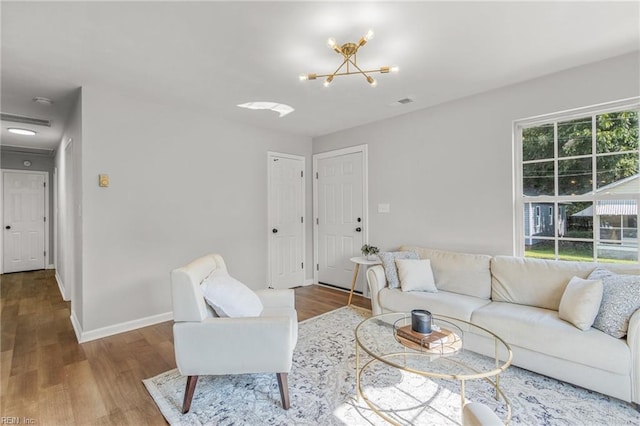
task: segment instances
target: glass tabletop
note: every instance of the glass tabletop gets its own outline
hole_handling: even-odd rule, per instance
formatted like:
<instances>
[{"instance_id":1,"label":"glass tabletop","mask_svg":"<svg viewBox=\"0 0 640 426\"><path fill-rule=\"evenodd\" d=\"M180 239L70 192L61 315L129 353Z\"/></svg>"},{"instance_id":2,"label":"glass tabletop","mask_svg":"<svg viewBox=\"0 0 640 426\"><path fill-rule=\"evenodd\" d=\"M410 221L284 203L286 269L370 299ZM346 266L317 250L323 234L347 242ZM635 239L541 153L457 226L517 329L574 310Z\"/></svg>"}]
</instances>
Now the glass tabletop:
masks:
<instances>
[{"instance_id":1,"label":"glass tabletop","mask_svg":"<svg viewBox=\"0 0 640 426\"><path fill-rule=\"evenodd\" d=\"M490 377L498 375L511 364L512 353L508 344L498 336L486 329L469 322L441 315L433 315L433 332L429 335L421 335L411 332L411 313L387 313L369 318L358 325L355 332L356 344L372 357L391 366L430 377L461 380ZM468 346L473 346L475 351L469 351Z\"/></svg>"}]
</instances>

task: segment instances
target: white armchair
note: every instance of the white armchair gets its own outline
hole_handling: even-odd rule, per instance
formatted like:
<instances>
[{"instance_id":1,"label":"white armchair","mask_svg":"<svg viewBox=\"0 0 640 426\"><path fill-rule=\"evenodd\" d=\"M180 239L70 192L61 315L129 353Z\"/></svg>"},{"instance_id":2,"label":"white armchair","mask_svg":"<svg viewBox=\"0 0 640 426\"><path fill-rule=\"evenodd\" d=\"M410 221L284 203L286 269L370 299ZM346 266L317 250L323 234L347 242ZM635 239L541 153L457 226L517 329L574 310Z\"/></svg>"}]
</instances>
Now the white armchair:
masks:
<instances>
[{"instance_id":1,"label":"white armchair","mask_svg":"<svg viewBox=\"0 0 640 426\"><path fill-rule=\"evenodd\" d=\"M265 308L259 317L225 318L218 317L206 303L200 289L200 284L215 269L227 270L221 255L212 254L200 258L171 272L174 325L173 329L176 361L179 372L188 377L182 411L185 414L189 409L199 375L216 375L262 373L276 373L283 408L288 409L290 405L288 390L287 376L291 369L293 351L296 345L298 325L293 290L260 290L256 291Z\"/></svg>"}]
</instances>

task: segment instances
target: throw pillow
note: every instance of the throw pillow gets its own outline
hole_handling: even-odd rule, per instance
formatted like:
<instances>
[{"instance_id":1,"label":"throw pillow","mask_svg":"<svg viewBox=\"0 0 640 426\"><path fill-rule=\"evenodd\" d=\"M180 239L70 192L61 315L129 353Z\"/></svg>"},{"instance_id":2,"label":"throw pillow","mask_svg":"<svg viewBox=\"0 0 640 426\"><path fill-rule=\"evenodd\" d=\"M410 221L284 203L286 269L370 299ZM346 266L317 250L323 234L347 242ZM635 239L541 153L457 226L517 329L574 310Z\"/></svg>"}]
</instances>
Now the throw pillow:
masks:
<instances>
[{"instance_id":1,"label":"throw pillow","mask_svg":"<svg viewBox=\"0 0 640 426\"><path fill-rule=\"evenodd\" d=\"M257 294L242 283L229 275L225 272L215 271L201 283L200 287L206 301L220 317L257 317L262 313L263 307L262 303Z\"/></svg>"},{"instance_id":2,"label":"throw pillow","mask_svg":"<svg viewBox=\"0 0 640 426\"><path fill-rule=\"evenodd\" d=\"M603 285L602 280L587 280L574 276L569 282L562 296L559 307L559 318L564 320L572 324L579 329L583 331L590 329L599 310L602 299L603 291Z\"/></svg>"},{"instance_id":3,"label":"throw pillow","mask_svg":"<svg viewBox=\"0 0 640 426\"><path fill-rule=\"evenodd\" d=\"M380 257L387 281L387 283L389 288L398 288L400 287L395 260L398 259L419 259L417 252L407 251L400 251L398 252L381 252L377 255Z\"/></svg>"},{"instance_id":4,"label":"throw pillow","mask_svg":"<svg viewBox=\"0 0 640 426\"><path fill-rule=\"evenodd\" d=\"M589 280L601 279L603 283L603 293L601 305L598 313L594 321L593 327L613 336L617 338L623 338L627 333L629 320L635 311L640 308L640 275L632 275L616 274L608 270L601 268L596 268L588 277Z\"/></svg>"},{"instance_id":5,"label":"throw pillow","mask_svg":"<svg viewBox=\"0 0 640 426\"><path fill-rule=\"evenodd\" d=\"M412 291L417 291L438 292L435 283L431 267L431 263L429 259L416 260L414 259L396 259L395 263L396 263L401 288L403 292Z\"/></svg>"}]
</instances>

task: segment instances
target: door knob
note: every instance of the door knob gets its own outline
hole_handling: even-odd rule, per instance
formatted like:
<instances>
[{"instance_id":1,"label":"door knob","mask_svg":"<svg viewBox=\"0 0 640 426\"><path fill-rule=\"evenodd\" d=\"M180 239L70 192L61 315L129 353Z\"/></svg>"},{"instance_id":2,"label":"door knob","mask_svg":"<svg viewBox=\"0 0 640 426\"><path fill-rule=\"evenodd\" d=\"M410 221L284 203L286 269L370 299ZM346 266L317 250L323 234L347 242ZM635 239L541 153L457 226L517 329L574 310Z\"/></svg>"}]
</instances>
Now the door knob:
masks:
<instances>
[{"instance_id":1,"label":"door knob","mask_svg":"<svg viewBox=\"0 0 640 426\"><path fill-rule=\"evenodd\" d=\"M274 228L272 229L272 233L274 233L274 234L278 232L278 229Z\"/></svg>"},{"instance_id":2,"label":"door knob","mask_svg":"<svg viewBox=\"0 0 640 426\"><path fill-rule=\"evenodd\" d=\"M354 230L357 232L361 232L362 228L361 230L361 227L358 227Z\"/></svg>"},{"instance_id":3,"label":"door knob","mask_svg":"<svg viewBox=\"0 0 640 426\"><path fill-rule=\"evenodd\" d=\"M9 229L11 229L11 226L8 225L4 228L8 230Z\"/></svg>"}]
</instances>

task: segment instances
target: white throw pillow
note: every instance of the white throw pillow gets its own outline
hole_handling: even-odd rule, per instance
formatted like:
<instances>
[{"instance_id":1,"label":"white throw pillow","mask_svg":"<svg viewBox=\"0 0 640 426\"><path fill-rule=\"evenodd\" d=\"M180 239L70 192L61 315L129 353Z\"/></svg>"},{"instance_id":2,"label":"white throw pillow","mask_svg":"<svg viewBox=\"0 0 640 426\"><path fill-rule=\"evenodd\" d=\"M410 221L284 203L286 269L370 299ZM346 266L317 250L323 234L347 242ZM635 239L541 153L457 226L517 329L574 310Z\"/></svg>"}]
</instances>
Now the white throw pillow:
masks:
<instances>
[{"instance_id":1,"label":"white throw pillow","mask_svg":"<svg viewBox=\"0 0 640 426\"><path fill-rule=\"evenodd\" d=\"M257 317L262 313L263 307L262 303L258 296L250 289L245 285L229 275L225 272L217 270L215 271L201 283L200 287L206 301L220 317Z\"/></svg>"},{"instance_id":2,"label":"white throw pillow","mask_svg":"<svg viewBox=\"0 0 640 426\"><path fill-rule=\"evenodd\" d=\"M602 280L588 280L573 276L565 289L559 305L559 318L571 323L582 331L588 330L592 326L600 308L603 294L603 284Z\"/></svg>"},{"instance_id":3,"label":"white throw pillow","mask_svg":"<svg viewBox=\"0 0 640 426\"><path fill-rule=\"evenodd\" d=\"M402 291L417 291L438 292L431 267L431 263L429 259L421 259L417 260L413 259L396 259L395 262L397 267L400 284Z\"/></svg>"}]
</instances>

